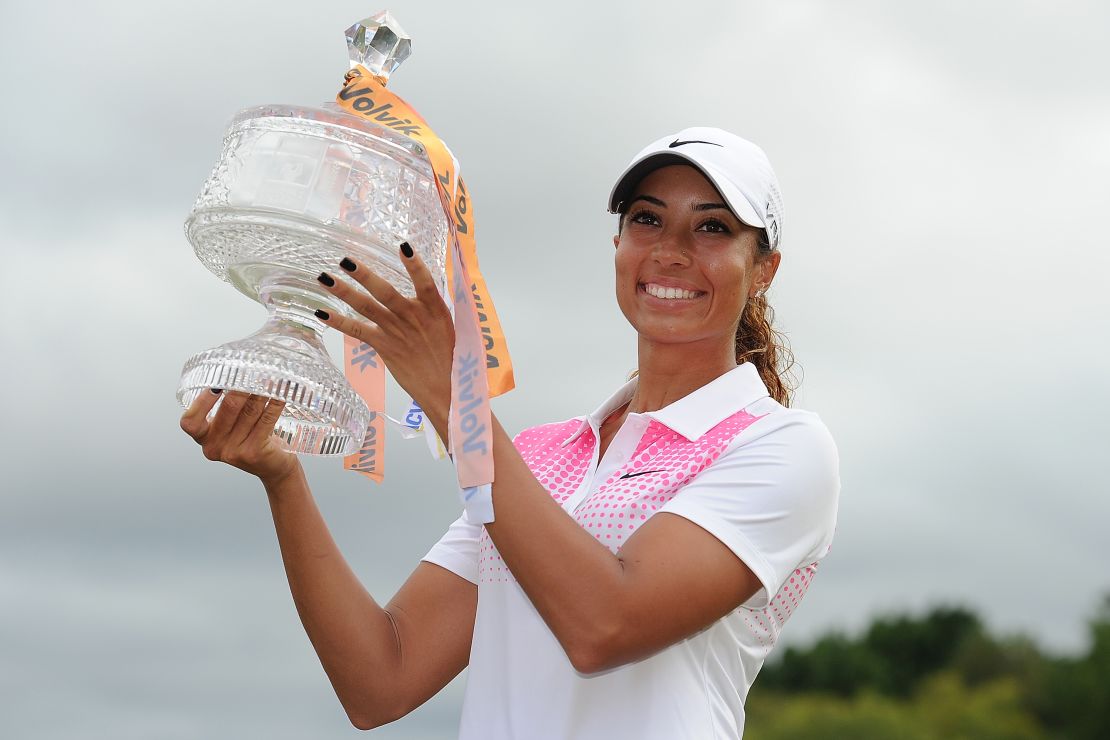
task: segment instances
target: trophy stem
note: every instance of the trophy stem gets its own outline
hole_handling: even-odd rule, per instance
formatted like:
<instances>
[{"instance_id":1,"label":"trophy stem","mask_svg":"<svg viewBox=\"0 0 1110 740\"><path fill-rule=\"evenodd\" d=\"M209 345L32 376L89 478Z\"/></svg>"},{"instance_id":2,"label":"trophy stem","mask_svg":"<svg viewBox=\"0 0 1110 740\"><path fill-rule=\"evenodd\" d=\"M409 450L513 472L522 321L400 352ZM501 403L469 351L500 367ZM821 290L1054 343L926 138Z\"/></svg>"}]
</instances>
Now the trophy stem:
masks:
<instances>
[{"instance_id":1,"label":"trophy stem","mask_svg":"<svg viewBox=\"0 0 1110 740\"><path fill-rule=\"evenodd\" d=\"M315 336L315 342L322 346L322 334L327 327L315 315L315 311L321 308L336 316L345 313L344 306L329 293L323 290L317 280L293 275L278 275L262 279L259 287L258 298L271 314L270 322L279 321L310 332Z\"/></svg>"},{"instance_id":2,"label":"trophy stem","mask_svg":"<svg viewBox=\"0 0 1110 740\"><path fill-rule=\"evenodd\" d=\"M189 405L199 392L212 387L262 395L286 402L285 409L275 428L275 433L289 450L303 454L330 455L351 454L362 443L370 418L370 411L331 360L323 343L323 330L327 327L313 315L318 308L343 313L344 305L324 290L315 279L296 272L284 272L261 280L258 295L270 314L259 330L247 337L195 355L184 367L177 397L183 405Z\"/></svg>"}]
</instances>

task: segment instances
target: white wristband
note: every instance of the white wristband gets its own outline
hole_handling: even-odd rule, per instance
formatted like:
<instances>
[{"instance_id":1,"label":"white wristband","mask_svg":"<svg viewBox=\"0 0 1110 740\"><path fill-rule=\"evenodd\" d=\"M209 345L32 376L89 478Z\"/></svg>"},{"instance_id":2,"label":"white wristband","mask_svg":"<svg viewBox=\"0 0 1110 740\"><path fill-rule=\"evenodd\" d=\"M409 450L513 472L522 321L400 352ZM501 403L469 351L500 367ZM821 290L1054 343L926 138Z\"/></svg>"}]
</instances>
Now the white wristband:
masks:
<instances>
[{"instance_id":1,"label":"white wristband","mask_svg":"<svg viewBox=\"0 0 1110 740\"><path fill-rule=\"evenodd\" d=\"M494 517L492 497L492 484L485 484L477 486L458 490L464 509L464 516L467 522L474 524L486 524L495 521Z\"/></svg>"}]
</instances>

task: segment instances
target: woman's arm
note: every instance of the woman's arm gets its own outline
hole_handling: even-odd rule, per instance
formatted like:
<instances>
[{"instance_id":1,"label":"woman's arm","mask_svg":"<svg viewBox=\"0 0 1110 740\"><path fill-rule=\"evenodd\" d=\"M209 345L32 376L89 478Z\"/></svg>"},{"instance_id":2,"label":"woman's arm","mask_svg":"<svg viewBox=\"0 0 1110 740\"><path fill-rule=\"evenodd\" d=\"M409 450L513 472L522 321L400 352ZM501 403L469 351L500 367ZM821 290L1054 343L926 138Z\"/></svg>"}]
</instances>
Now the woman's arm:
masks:
<instances>
[{"instance_id":1,"label":"woman's arm","mask_svg":"<svg viewBox=\"0 0 1110 740\"><path fill-rule=\"evenodd\" d=\"M348 716L355 726L366 730L397 719L429 699L467 665L478 596L474 584L433 564L421 563L384 609L367 593L339 551L317 507L298 459L275 446L271 431L284 405L261 397L229 392L211 423L206 418L219 395L203 393L182 418L181 427L201 444L208 459L224 461L258 476L265 486L292 596L303 625Z\"/></svg>"},{"instance_id":2,"label":"woman's arm","mask_svg":"<svg viewBox=\"0 0 1110 740\"><path fill-rule=\"evenodd\" d=\"M496 521L485 526L500 555L563 648L575 669L586 674L606 670L647 656L702 629L738 607L758 591L762 583L742 560L716 537L686 518L661 512L647 520L615 555L585 530L551 496L536 479L496 417L491 415L494 428L494 463L497 476L492 487ZM429 420L441 435L446 437L447 419L443 403L428 412Z\"/></svg>"},{"instance_id":3,"label":"woman's arm","mask_svg":"<svg viewBox=\"0 0 1110 740\"><path fill-rule=\"evenodd\" d=\"M760 587L760 582L744 562L714 536L684 517L660 513L647 520L615 555L568 514L536 480L501 425L494 418L494 448L496 479L492 487L496 521L485 526L505 563L563 647L575 669L584 673L601 671L643 658L712 624L750 598Z\"/></svg>"},{"instance_id":4,"label":"woman's arm","mask_svg":"<svg viewBox=\"0 0 1110 740\"><path fill-rule=\"evenodd\" d=\"M835 524L839 484L836 448L828 431L812 413L783 411L763 421L759 432L730 447L642 524L614 555L588 533L532 481L527 468L500 429L494 443L498 467L494 490L495 522L486 526L501 556L559 639L578 669L587 672L613 667L642 657L693 634L745 603L759 610L781 597L775 611L791 612L806 585L795 582L798 566L818 560L827 552ZM540 505L548 502L559 511L544 511Z\"/></svg>"},{"instance_id":5,"label":"woman's arm","mask_svg":"<svg viewBox=\"0 0 1110 740\"><path fill-rule=\"evenodd\" d=\"M266 486L278 541L292 596L303 626L351 722L360 729L369 729L402 717L434 695L468 664L477 598L477 586L438 566L422 562L386 607L379 606L353 573L333 540L302 475Z\"/></svg>"},{"instance_id":6,"label":"woman's arm","mask_svg":"<svg viewBox=\"0 0 1110 740\"><path fill-rule=\"evenodd\" d=\"M748 566L718 539L691 521L675 515L653 515L615 555L593 538L558 505L535 478L494 417L494 463L496 474L492 495L497 520L486 527L501 556L565 650L575 668L584 672L598 671L644 657L707 626L745 602L761 585ZM397 380L422 408L442 438L447 436L453 330L449 313L424 264L410 253L402 260L413 279L417 297L408 300L371 271L354 263L351 274L368 292L359 291L338 280L327 289L371 321L368 325L342 316L320 316L327 324L374 347Z\"/></svg>"}]
</instances>

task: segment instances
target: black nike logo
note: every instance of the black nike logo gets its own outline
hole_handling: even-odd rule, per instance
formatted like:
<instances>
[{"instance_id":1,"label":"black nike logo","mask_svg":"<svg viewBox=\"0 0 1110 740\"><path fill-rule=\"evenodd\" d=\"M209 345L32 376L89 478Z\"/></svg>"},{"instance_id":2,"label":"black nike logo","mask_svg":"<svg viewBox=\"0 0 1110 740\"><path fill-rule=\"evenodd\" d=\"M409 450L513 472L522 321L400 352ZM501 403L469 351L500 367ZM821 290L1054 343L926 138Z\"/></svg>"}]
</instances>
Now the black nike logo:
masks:
<instances>
[{"instance_id":1,"label":"black nike logo","mask_svg":"<svg viewBox=\"0 0 1110 740\"><path fill-rule=\"evenodd\" d=\"M621 476L620 479L626 479L648 474L652 473L663 472L665 471L661 470L650 470L648 471L643 471L632 473L627 473Z\"/></svg>"},{"instance_id":2,"label":"black nike logo","mask_svg":"<svg viewBox=\"0 0 1110 740\"><path fill-rule=\"evenodd\" d=\"M677 137L674 141L669 144L669 148L674 148L688 144L695 143L699 143L713 145L721 147L723 145L716 143L707 141L695 140L680 141Z\"/></svg>"}]
</instances>

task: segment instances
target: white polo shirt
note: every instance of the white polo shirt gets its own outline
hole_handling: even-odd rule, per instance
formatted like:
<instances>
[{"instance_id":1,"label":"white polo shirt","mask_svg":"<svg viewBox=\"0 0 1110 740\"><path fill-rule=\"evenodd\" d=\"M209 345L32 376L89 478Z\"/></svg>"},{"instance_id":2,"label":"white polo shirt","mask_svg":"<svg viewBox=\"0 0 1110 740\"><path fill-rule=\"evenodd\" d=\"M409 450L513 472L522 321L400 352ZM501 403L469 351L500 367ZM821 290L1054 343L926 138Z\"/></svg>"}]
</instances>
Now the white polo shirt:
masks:
<instances>
[{"instance_id":1,"label":"white polo shirt","mask_svg":"<svg viewBox=\"0 0 1110 740\"><path fill-rule=\"evenodd\" d=\"M770 398L753 364L743 364L689 395L655 412L629 413L601 460L597 459L599 425L630 399L638 381L634 378L589 416L524 430L513 441L536 477L572 517L614 552L649 518L660 511L682 516L701 526L731 549L757 576L763 587L744 605L701 631L642 660L597 674L579 674L499 555L484 528L459 518L425 558L478 585L477 612L459 737L464 740L596 740L618 738L673 740L741 737L744 721L744 702L750 686L788 618L798 606L833 540L839 485L837 451L827 429L814 413L785 408Z\"/></svg>"}]
</instances>

